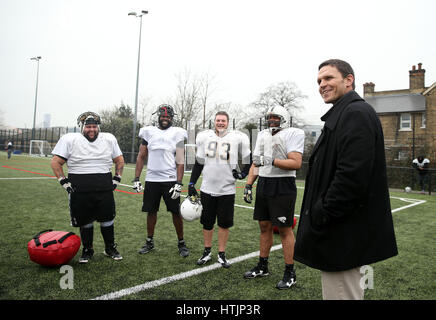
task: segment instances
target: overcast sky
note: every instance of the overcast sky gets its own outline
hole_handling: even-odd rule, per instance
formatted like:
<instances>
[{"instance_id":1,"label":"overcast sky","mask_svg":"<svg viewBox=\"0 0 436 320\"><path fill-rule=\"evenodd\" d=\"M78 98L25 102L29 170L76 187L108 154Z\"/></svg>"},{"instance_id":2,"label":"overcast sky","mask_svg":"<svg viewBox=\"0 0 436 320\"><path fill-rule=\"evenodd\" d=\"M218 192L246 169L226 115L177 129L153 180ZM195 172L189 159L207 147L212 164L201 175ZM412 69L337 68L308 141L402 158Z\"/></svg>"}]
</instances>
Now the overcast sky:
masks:
<instances>
[{"instance_id":1,"label":"overcast sky","mask_svg":"<svg viewBox=\"0 0 436 320\"><path fill-rule=\"evenodd\" d=\"M99 111L124 102L134 107L139 33L139 19L128 15L132 11L148 10L149 14L143 17L139 94L140 99L151 97L155 104L164 102L176 92L176 74L187 70L196 75L208 74L214 76L213 84L214 90L210 98L213 103L230 103L244 107L256 99L261 92L271 85L283 81L293 81L308 98L304 102L305 109L304 118L309 123L320 123L319 119L328 109L318 94L316 81L318 64L329 58L343 58L353 66L356 76L356 91L362 95L364 82L374 82L376 91L408 88L409 69L420 62L426 70L426 87L436 82L436 45L434 40L436 1L430 0L405 1L401 0L330 1L250 0L0 0L0 108L5 125L32 128L33 120L37 63L30 57L41 56L36 123L42 123L44 114L51 114L51 126L74 126L78 115L86 110Z\"/></svg>"}]
</instances>

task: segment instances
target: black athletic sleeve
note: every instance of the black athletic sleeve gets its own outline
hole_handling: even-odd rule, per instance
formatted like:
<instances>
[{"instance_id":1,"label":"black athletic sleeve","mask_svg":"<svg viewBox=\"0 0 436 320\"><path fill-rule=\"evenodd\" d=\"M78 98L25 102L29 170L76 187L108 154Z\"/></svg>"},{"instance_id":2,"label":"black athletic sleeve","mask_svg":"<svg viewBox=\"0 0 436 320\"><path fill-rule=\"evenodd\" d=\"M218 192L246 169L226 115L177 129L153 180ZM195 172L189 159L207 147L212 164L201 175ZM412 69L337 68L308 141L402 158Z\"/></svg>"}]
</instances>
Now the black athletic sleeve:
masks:
<instances>
[{"instance_id":1,"label":"black athletic sleeve","mask_svg":"<svg viewBox=\"0 0 436 320\"><path fill-rule=\"evenodd\" d=\"M245 164L242 170L242 172L244 176L244 177L248 176L251 165L252 164Z\"/></svg>"},{"instance_id":2,"label":"black athletic sleeve","mask_svg":"<svg viewBox=\"0 0 436 320\"><path fill-rule=\"evenodd\" d=\"M53 154L55 155L64 160L64 161L68 161L68 159L64 157L57 154Z\"/></svg>"},{"instance_id":3,"label":"black athletic sleeve","mask_svg":"<svg viewBox=\"0 0 436 320\"><path fill-rule=\"evenodd\" d=\"M204 166L204 164L200 164L200 162L196 160L192 171L190 181L190 185L191 183L195 184L200 176Z\"/></svg>"}]
</instances>

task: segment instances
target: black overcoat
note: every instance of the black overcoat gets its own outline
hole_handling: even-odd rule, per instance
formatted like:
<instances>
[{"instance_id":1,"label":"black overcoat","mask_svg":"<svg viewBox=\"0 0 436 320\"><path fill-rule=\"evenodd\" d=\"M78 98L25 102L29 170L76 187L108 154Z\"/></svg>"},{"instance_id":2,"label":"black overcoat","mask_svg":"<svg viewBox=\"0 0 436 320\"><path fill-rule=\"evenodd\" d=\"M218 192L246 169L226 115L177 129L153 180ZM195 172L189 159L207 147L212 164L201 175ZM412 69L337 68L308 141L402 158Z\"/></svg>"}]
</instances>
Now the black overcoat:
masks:
<instances>
[{"instance_id":1,"label":"black overcoat","mask_svg":"<svg viewBox=\"0 0 436 320\"><path fill-rule=\"evenodd\" d=\"M295 246L294 259L308 266L325 271L343 271L369 264L397 255L397 248L394 231L387 181L383 131L378 117L374 109L359 96L354 90L346 94L332 106L330 110L321 118L325 123L322 133L315 146L309 160L309 165Z\"/></svg>"}]
</instances>

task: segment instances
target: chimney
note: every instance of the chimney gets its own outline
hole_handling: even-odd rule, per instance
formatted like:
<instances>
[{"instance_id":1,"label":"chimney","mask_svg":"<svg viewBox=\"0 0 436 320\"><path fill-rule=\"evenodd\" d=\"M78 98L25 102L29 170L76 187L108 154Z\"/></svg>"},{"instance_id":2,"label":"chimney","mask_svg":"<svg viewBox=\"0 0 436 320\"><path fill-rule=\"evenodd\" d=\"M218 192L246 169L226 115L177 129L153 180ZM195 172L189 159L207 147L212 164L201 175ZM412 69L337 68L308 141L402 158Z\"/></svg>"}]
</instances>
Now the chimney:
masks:
<instances>
[{"instance_id":1,"label":"chimney","mask_svg":"<svg viewBox=\"0 0 436 320\"><path fill-rule=\"evenodd\" d=\"M415 65L412 66L412 70L409 71L409 84L410 90L417 90L424 89L425 87L425 69L422 69L422 63L418 63L418 68L417 70Z\"/></svg>"},{"instance_id":2,"label":"chimney","mask_svg":"<svg viewBox=\"0 0 436 320\"><path fill-rule=\"evenodd\" d=\"M368 95L370 95L371 96L374 92L375 84L371 82L367 83L369 82L363 84L364 90L364 97Z\"/></svg>"}]
</instances>

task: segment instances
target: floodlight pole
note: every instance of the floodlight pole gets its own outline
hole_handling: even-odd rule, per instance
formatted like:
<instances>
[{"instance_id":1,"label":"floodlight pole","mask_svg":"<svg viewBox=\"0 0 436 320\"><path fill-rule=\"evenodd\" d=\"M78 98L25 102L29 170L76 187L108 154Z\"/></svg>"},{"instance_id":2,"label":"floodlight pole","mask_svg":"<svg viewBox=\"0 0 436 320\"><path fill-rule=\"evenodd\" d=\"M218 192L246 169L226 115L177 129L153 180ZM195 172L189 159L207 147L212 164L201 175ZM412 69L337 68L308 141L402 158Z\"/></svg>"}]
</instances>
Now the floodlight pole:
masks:
<instances>
[{"instance_id":1,"label":"floodlight pole","mask_svg":"<svg viewBox=\"0 0 436 320\"><path fill-rule=\"evenodd\" d=\"M38 91L39 73L39 61L41 58L41 56L36 56L38 57L32 57L31 60L33 60L37 61L37 68L36 87L35 97L34 110L33 121L32 134L32 139L36 138L35 137L35 130L36 118L37 100Z\"/></svg>"},{"instance_id":2,"label":"floodlight pole","mask_svg":"<svg viewBox=\"0 0 436 320\"><path fill-rule=\"evenodd\" d=\"M131 162L133 163L135 162L134 155L136 133L137 121L138 96L139 75L140 63L140 54L141 44L142 22L142 16L149 13L148 12L143 10L140 14L135 13L137 12L132 12L127 15L131 16L130 15L141 18L140 19L139 44L138 49L137 70L136 90L135 99L134 113L133 126L132 140L131 155Z\"/></svg>"}]
</instances>

